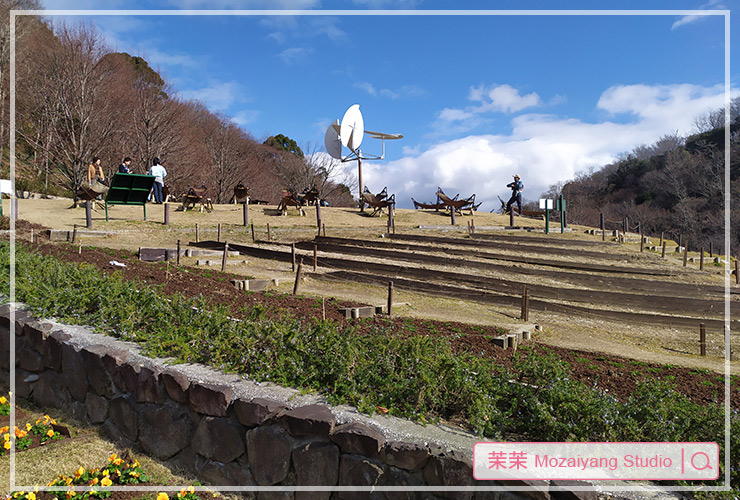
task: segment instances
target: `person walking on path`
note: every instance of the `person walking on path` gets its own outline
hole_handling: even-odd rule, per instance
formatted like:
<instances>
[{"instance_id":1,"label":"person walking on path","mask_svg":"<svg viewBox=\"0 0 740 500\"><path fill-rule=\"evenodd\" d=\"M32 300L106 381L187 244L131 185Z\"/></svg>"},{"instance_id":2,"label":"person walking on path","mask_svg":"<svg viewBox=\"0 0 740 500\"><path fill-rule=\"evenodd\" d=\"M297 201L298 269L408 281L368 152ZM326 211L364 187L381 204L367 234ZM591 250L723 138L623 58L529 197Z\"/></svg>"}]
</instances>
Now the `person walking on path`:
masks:
<instances>
[{"instance_id":1,"label":"person walking on path","mask_svg":"<svg viewBox=\"0 0 740 500\"><path fill-rule=\"evenodd\" d=\"M167 175L165 168L160 163L160 159L155 157L153 160L153 166L149 170L148 175L151 175L155 177L155 181L153 185L153 189L154 203L162 204L163 200L163 193L164 179Z\"/></svg>"},{"instance_id":2,"label":"person walking on path","mask_svg":"<svg viewBox=\"0 0 740 500\"><path fill-rule=\"evenodd\" d=\"M132 160L130 157L126 157L122 160L124 161L119 165L118 170L119 173L124 173L128 174L131 173L130 166Z\"/></svg>"},{"instance_id":3,"label":"person walking on path","mask_svg":"<svg viewBox=\"0 0 740 500\"><path fill-rule=\"evenodd\" d=\"M520 216L522 212L522 192L524 188L524 185L520 178L518 174L513 175L514 181L506 186L512 189L512 193L511 197L507 203L506 208L507 213L511 213L511 208L516 201L517 205L519 214Z\"/></svg>"}]
</instances>

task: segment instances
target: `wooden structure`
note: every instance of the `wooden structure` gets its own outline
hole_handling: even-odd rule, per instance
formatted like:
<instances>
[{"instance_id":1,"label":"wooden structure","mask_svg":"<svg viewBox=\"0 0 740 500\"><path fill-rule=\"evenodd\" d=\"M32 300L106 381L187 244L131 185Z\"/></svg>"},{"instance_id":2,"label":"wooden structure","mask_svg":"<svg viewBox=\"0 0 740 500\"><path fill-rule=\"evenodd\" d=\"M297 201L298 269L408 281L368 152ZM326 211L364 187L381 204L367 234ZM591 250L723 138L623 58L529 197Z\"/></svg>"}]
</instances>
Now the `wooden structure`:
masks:
<instances>
[{"instance_id":1,"label":"wooden structure","mask_svg":"<svg viewBox=\"0 0 740 500\"><path fill-rule=\"evenodd\" d=\"M394 194L387 198L387 186L380 193L374 194L372 193L365 187L362 197L361 202L371 206L374 210L371 214L371 216L381 213L383 208L388 208L395 204L395 194Z\"/></svg>"},{"instance_id":2,"label":"wooden structure","mask_svg":"<svg viewBox=\"0 0 740 500\"><path fill-rule=\"evenodd\" d=\"M107 190L107 195L105 199L105 204L106 222L108 219L108 205L130 205L139 206L143 207L144 217L146 221L146 204L153 185L155 181L155 177L150 175L115 173L111 181L111 186Z\"/></svg>"},{"instance_id":3,"label":"wooden structure","mask_svg":"<svg viewBox=\"0 0 740 500\"><path fill-rule=\"evenodd\" d=\"M277 208L282 214L282 215L287 216L287 206L295 206L299 212L301 216L305 216L306 214L303 208L303 199L297 195L295 191L291 189L283 189L281 193L281 201Z\"/></svg>"},{"instance_id":4,"label":"wooden structure","mask_svg":"<svg viewBox=\"0 0 740 500\"><path fill-rule=\"evenodd\" d=\"M302 193L298 195L304 205L308 206L316 204L320 201L319 196L319 192L318 187L314 186L310 189L305 189Z\"/></svg>"},{"instance_id":5,"label":"wooden structure","mask_svg":"<svg viewBox=\"0 0 740 500\"><path fill-rule=\"evenodd\" d=\"M546 213L544 210L528 210L522 209L521 213L517 214L523 216L536 219L540 219L544 220ZM498 196L501 203L501 212L505 215L509 214L507 207L506 202ZM516 210L514 213L516 214Z\"/></svg>"},{"instance_id":6,"label":"wooden structure","mask_svg":"<svg viewBox=\"0 0 740 500\"><path fill-rule=\"evenodd\" d=\"M243 204L249 202L249 191L248 187L244 186L240 180L239 183L234 187L233 192L233 196L232 200L234 204Z\"/></svg>"},{"instance_id":7,"label":"wooden structure","mask_svg":"<svg viewBox=\"0 0 740 500\"><path fill-rule=\"evenodd\" d=\"M437 195L443 204L450 209L450 211L454 210L462 215L464 210L469 210L471 215L480 205L480 203L476 205L475 202L475 194L466 199L458 200L457 199L448 197L439 186L438 188Z\"/></svg>"},{"instance_id":8,"label":"wooden structure","mask_svg":"<svg viewBox=\"0 0 740 500\"><path fill-rule=\"evenodd\" d=\"M207 187L204 185L198 188L190 188L187 194L184 195L182 205L179 210L184 211L193 208L198 204L200 204L199 211L203 212L204 208L209 214L213 209L213 205L211 199L206 197L207 191Z\"/></svg>"},{"instance_id":9,"label":"wooden structure","mask_svg":"<svg viewBox=\"0 0 740 500\"><path fill-rule=\"evenodd\" d=\"M92 183L89 187L80 187L75 194L74 199L73 208L77 208L80 202L92 201L91 202L94 208L95 203L103 205L104 201L102 199L106 194L109 188L104 184L94 179Z\"/></svg>"},{"instance_id":10,"label":"wooden structure","mask_svg":"<svg viewBox=\"0 0 740 500\"><path fill-rule=\"evenodd\" d=\"M439 210L445 208L445 204L441 202L433 203L424 203L418 202L412 197L412 201L414 204L415 209Z\"/></svg>"}]
</instances>

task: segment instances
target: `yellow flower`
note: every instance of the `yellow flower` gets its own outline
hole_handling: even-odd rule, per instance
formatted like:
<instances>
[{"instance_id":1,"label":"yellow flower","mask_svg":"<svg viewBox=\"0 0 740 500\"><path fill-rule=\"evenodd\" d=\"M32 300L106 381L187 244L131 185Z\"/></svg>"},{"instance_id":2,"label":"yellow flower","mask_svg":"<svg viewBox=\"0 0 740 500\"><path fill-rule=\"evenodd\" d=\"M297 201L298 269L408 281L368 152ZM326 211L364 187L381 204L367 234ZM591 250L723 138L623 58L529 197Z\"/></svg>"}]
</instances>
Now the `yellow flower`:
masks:
<instances>
[{"instance_id":1,"label":"yellow flower","mask_svg":"<svg viewBox=\"0 0 740 500\"><path fill-rule=\"evenodd\" d=\"M85 469L82 467L80 467L80 468L76 470L75 475L76 478L78 478L81 476L85 473Z\"/></svg>"},{"instance_id":2,"label":"yellow flower","mask_svg":"<svg viewBox=\"0 0 740 500\"><path fill-rule=\"evenodd\" d=\"M36 496L33 492L29 492L26 496L26 499L29 500L36 500Z\"/></svg>"},{"instance_id":3,"label":"yellow flower","mask_svg":"<svg viewBox=\"0 0 740 500\"><path fill-rule=\"evenodd\" d=\"M124 461L120 458L116 458L113 462L114 465L121 465L123 462Z\"/></svg>"},{"instance_id":4,"label":"yellow flower","mask_svg":"<svg viewBox=\"0 0 740 500\"><path fill-rule=\"evenodd\" d=\"M76 492L70 490L66 492L66 496L68 499L76 495Z\"/></svg>"},{"instance_id":5,"label":"yellow flower","mask_svg":"<svg viewBox=\"0 0 740 500\"><path fill-rule=\"evenodd\" d=\"M106 470L103 471L103 475L107 477L108 475L109 477L110 471L106 469Z\"/></svg>"},{"instance_id":6,"label":"yellow flower","mask_svg":"<svg viewBox=\"0 0 740 500\"><path fill-rule=\"evenodd\" d=\"M105 477L101 482L101 484L103 487L107 487L112 485L112 482L110 478L109 477Z\"/></svg>"},{"instance_id":7,"label":"yellow flower","mask_svg":"<svg viewBox=\"0 0 740 500\"><path fill-rule=\"evenodd\" d=\"M26 429L27 431L31 431L32 427L30 423L27 423L26 425Z\"/></svg>"},{"instance_id":8,"label":"yellow flower","mask_svg":"<svg viewBox=\"0 0 740 500\"><path fill-rule=\"evenodd\" d=\"M7 433L9 430L9 426L5 426L1 428L0 429L0 434L5 433Z\"/></svg>"},{"instance_id":9,"label":"yellow flower","mask_svg":"<svg viewBox=\"0 0 740 500\"><path fill-rule=\"evenodd\" d=\"M16 429L16 437L21 438L23 438L27 436L27 431L19 430L21 429Z\"/></svg>"},{"instance_id":10,"label":"yellow flower","mask_svg":"<svg viewBox=\"0 0 740 500\"><path fill-rule=\"evenodd\" d=\"M141 464L140 463L138 460L135 460L132 465L133 465L134 468L136 468L140 467Z\"/></svg>"},{"instance_id":11,"label":"yellow flower","mask_svg":"<svg viewBox=\"0 0 740 500\"><path fill-rule=\"evenodd\" d=\"M93 478L93 479L90 484L90 486L92 486L96 485L99 481L99 479L97 478Z\"/></svg>"},{"instance_id":12,"label":"yellow flower","mask_svg":"<svg viewBox=\"0 0 740 500\"><path fill-rule=\"evenodd\" d=\"M47 431L46 435L51 438L52 437L54 436L54 431L51 429Z\"/></svg>"},{"instance_id":13,"label":"yellow flower","mask_svg":"<svg viewBox=\"0 0 740 500\"><path fill-rule=\"evenodd\" d=\"M194 491L195 491L193 486L191 486L186 490L190 493L194 493Z\"/></svg>"},{"instance_id":14,"label":"yellow flower","mask_svg":"<svg viewBox=\"0 0 740 500\"><path fill-rule=\"evenodd\" d=\"M5 433L3 437L4 441L6 441L6 442L10 440L10 435L9 433Z\"/></svg>"},{"instance_id":15,"label":"yellow flower","mask_svg":"<svg viewBox=\"0 0 740 500\"><path fill-rule=\"evenodd\" d=\"M7 403L7 399L3 396L0 396L0 404L5 404Z\"/></svg>"},{"instance_id":16,"label":"yellow flower","mask_svg":"<svg viewBox=\"0 0 740 500\"><path fill-rule=\"evenodd\" d=\"M139 473L135 471L134 471L129 474L133 477L139 478L137 477L139 477Z\"/></svg>"},{"instance_id":17,"label":"yellow flower","mask_svg":"<svg viewBox=\"0 0 740 500\"><path fill-rule=\"evenodd\" d=\"M169 500L169 497L167 493L161 492L158 495L156 500Z\"/></svg>"},{"instance_id":18,"label":"yellow flower","mask_svg":"<svg viewBox=\"0 0 740 500\"><path fill-rule=\"evenodd\" d=\"M11 445L10 441L6 441L3 446L6 450L10 450L11 446Z\"/></svg>"},{"instance_id":19,"label":"yellow flower","mask_svg":"<svg viewBox=\"0 0 740 500\"><path fill-rule=\"evenodd\" d=\"M113 462L117 457L117 456L114 452L109 458L109 462Z\"/></svg>"}]
</instances>

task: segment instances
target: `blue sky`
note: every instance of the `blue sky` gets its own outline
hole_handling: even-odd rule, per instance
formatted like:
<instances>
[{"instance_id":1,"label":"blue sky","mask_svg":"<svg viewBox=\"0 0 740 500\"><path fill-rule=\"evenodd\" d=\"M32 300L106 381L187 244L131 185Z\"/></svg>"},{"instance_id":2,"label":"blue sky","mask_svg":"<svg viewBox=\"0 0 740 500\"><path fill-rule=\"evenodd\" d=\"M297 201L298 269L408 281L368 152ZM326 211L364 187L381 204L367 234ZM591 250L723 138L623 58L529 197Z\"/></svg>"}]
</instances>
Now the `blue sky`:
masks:
<instances>
[{"instance_id":1,"label":"blue sky","mask_svg":"<svg viewBox=\"0 0 740 500\"><path fill-rule=\"evenodd\" d=\"M101 29L112 49L143 56L171 82L181 97L202 100L211 110L223 112L259 140L281 133L293 138L305 149L323 148L325 129L351 105L359 103L367 130L404 134L404 139L386 142L386 159L363 163L363 181L373 192L388 186L401 207L411 207L411 198L430 202L438 185L449 194L476 195L486 211L497 207L514 172L523 176L526 199L536 200L549 185L612 161L618 154L671 133L691 134L695 118L724 103L725 45L724 16L624 15L337 15L326 10L389 9L590 9L594 2L497 2L406 0L360 0L341 2L310 0L251 1L247 0L108 0L108 9L306 9L318 15L262 16L87 16ZM651 1L599 1L600 9L731 9L729 0ZM99 9L93 0L44 0L48 9ZM381 142L366 137L360 149L369 154L380 154ZM729 73L733 94L737 88L737 69ZM355 173L354 162L344 166Z\"/></svg>"}]
</instances>

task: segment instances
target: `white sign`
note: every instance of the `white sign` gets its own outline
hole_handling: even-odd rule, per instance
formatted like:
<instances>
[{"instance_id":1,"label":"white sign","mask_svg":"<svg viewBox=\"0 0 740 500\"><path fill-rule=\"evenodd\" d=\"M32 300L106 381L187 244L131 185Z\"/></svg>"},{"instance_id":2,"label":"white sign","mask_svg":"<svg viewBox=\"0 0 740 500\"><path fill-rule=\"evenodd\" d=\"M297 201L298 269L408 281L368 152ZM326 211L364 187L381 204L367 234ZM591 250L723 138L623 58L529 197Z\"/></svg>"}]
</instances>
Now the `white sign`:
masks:
<instances>
[{"instance_id":1,"label":"white sign","mask_svg":"<svg viewBox=\"0 0 740 500\"><path fill-rule=\"evenodd\" d=\"M10 180L4 179L0 179L0 194L11 194L11 196L13 192L12 189L12 184Z\"/></svg>"},{"instance_id":2,"label":"white sign","mask_svg":"<svg viewBox=\"0 0 740 500\"><path fill-rule=\"evenodd\" d=\"M551 199L540 199L539 202L539 208L542 209L547 209L552 210L553 208L553 200Z\"/></svg>"},{"instance_id":3,"label":"white sign","mask_svg":"<svg viewBox=\"0 0 740 500\"><path fill-rule=\"evenodd\" d=\"M479 480L537 480L560 479L585 480L713 480L719 477L719 446L712 442L654 442L650 443L636 442L560 442L480 442L474 446L474 477Z\"/></svg>"}]
</instances>

